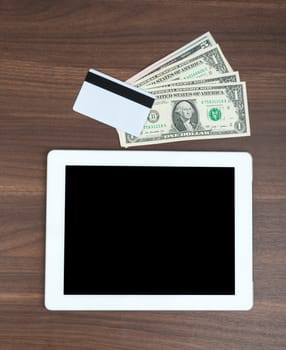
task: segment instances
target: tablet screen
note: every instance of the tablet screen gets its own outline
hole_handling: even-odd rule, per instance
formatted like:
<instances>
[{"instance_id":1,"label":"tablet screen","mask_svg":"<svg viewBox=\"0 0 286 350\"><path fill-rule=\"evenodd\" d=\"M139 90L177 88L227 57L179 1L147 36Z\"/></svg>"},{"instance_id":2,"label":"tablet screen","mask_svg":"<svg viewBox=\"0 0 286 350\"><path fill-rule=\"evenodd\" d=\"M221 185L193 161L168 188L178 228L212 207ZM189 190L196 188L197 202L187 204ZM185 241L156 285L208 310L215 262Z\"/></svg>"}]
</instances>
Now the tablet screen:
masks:
<instances>
[{"instance_id":1,"label":"tablet screen","mask_svg":"<svg viewBox=\"0 0 286 350\"><path fill-rule=\"evenodd\" d=\"M129 294L144 295L184 294L189 295L235 295L235 242L234 167L214 167L100 166L86 166L68 165L66 169L64 278L64 295L96 295L100 294L117 295Z\"/></svg>"}]
</instances>

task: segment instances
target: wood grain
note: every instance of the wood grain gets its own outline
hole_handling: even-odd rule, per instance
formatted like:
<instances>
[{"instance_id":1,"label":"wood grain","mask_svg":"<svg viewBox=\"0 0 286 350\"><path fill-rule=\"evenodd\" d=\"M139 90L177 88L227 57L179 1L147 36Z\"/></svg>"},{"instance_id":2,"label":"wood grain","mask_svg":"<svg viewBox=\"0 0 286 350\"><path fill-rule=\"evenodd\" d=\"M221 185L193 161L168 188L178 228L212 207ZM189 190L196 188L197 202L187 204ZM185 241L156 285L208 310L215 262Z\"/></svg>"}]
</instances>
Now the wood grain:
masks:
<instances>
[{"instance_id":1,"label":"wood grain","mask_svg":"<svg viewBox=\"0 0 286 350\"><path fill-rule=\"evenodd\" d=\"M286 1L160 1L126 0L110 1L64 0L60 1L26 0L1 0L0 5L0 114L0 349L10 350L73 349L161 349L168 350L181 349L286 349L286 284L285 280L286 246L285 230L286 226L286 130L285 107L286 75L286 29L285 25ZM252 136L247 138L206 141L192 141L143 147L152 150L215 150L252 152L254 160L254 253L255 307L249 312L49 312L43 307L44 272L46 154L51 149L120 149L116 130L73 112L72 105L88 68L94 68L124 80L158 59L207 31L211 31L233 68L240 71L241 79L247 81Z\"/></svg>"}]
</instances>

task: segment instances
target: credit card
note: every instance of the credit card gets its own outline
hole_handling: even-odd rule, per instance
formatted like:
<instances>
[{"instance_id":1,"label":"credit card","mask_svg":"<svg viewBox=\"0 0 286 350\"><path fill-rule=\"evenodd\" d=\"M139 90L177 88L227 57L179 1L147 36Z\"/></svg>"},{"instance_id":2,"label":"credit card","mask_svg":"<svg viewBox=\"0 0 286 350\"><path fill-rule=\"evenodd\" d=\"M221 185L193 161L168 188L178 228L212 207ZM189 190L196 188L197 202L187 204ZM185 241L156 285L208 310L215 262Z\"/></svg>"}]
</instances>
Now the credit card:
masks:
<instances>
[{"instance_id":1,"label":"credit card","mask_svg":"<svg viewBox=\"0 0 286 350\"><path fill-rule=\"evenodd\" d=\"M155 99L153 95L145 91L100 72L90 69L87 75L74 104L73 110L79 113L104 123L125 132L138 137L142 130Z\"/></svg>"}]
</instances>

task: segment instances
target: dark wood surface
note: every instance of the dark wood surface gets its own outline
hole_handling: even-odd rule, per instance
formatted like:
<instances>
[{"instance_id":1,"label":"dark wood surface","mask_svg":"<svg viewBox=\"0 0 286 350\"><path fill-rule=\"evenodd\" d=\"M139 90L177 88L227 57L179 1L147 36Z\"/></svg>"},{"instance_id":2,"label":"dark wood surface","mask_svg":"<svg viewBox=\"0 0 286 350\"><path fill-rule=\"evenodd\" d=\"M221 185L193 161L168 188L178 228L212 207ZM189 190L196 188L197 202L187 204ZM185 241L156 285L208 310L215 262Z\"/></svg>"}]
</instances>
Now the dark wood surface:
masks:
<instances>
[{"instance_id":1,"label":"dark wood surface","mask_svg":"<svg viewBox=\"0 0 286 350\"><path fill-rule=\"evenodd\" d=\"M227 349L286 349L286 299L285 265L286 261L286 120L285 116L286 80L286 5L285 1L134 1L101 1L67 0L62 1L0 0L0 60L1 64L0 123L0 349L121 349ZM234 69L239 70L241 78L247 82L252 136L245 138L181 142L137 148L153 150L200 150L249 151L254 157L254 255L255 307L249 312L50 312L44 309L44 271L46 155L52 149L121 149L115 129L72 112L72 106L88 68L94 68L124 80L165 55L207 31L211 31Z\"/></svg>"}]
</instances>

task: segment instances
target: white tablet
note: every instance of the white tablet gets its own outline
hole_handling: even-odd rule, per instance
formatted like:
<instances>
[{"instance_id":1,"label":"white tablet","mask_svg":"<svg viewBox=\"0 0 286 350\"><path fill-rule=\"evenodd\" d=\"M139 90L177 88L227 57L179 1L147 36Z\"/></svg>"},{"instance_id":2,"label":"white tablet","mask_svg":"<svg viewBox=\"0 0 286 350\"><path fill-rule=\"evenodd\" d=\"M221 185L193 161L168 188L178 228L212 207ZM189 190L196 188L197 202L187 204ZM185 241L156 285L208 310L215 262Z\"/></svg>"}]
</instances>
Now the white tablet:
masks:
<instances>
[{"instance_id":1,"label":"white tablet","mask_svg":"<svg viewBox=\"0 0 286 350\"><path fill-rule=\"evenodd\" d=\"M252 159L248 153L234 152L137 151L74 151L54 150L48 154L47 183L46 248L45 305L50 310L249 310L253 304L252 243Z\"/></svg>"}]
</instances>

